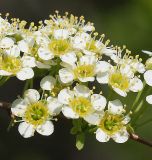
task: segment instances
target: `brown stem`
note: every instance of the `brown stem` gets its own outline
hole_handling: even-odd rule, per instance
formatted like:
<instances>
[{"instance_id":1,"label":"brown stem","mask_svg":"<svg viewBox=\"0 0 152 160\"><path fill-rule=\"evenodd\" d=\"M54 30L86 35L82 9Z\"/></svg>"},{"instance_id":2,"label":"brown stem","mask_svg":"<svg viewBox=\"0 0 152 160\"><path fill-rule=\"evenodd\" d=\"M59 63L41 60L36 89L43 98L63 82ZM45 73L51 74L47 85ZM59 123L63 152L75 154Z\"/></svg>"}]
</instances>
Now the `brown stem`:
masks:
<instances>
[{"instance_id":1,"label":"brown stem","mask_svg":"<svg viewBox=\"0 0 152 160\"><path fill-rule=\"evenodd\" d=\"M152 141L148 141L143 138L138 136L137 134L131 133L130 134L130 139L131 139L142 144L147 145L147 146L152 147ZM7 110L7 111L11 117L12 117L10 105L11 105L11 103L0 101L0 109L2 109Z\"/></svg>"},{"instance_id":2,"label":"brown stem","mask_svg":"<svg viewBox=\"0 0 152 160\"><path fill-rule=\"evenodd\" d=\"M133 133L131 134L130 135L130 139L131 139L142 144L146 145L150 147L152 147L152 141L145 140L144 138L140 137L139 136L139 135Z\"/></svg>"}]
</instances>

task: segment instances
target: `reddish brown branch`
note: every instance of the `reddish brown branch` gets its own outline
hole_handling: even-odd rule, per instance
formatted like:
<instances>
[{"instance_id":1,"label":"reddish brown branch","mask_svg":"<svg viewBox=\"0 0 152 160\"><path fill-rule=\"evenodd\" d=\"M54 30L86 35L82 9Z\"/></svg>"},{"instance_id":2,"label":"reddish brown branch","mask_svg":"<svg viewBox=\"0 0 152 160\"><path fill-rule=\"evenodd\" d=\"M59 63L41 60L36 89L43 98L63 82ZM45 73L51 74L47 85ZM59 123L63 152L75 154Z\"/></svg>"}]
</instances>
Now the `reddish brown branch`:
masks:
<instances>
[{"instance_id":1,"label":"reddish brown branch","mask_svg":"<svg viewBox=\"0 0 152 160\"><path fill-rule=\"evenodd\" d=\"M150 147L152 147L152 141L145 140L144 138L140 137L136 134L131 133L130 135L130 139L131 139L142 144L146 145ZM0 101L0 109L2 109L7 110L7 111L12 118L11 110L10 105L11 107L11 103Z\"/></svg>"},{"instance_id":2,"label":"reddish brown branch","mask_svg":"<svg viewBox=\"0 0 152 160\"><path fill-rule=\"evenodd\" d=\"M152 147L152 141L145 140L144 138L140 137L136 134L132 134L134 133L130 134L130 139L131 139L140 143L146 145L150 147Z\"/></svg>"}]
</instances>

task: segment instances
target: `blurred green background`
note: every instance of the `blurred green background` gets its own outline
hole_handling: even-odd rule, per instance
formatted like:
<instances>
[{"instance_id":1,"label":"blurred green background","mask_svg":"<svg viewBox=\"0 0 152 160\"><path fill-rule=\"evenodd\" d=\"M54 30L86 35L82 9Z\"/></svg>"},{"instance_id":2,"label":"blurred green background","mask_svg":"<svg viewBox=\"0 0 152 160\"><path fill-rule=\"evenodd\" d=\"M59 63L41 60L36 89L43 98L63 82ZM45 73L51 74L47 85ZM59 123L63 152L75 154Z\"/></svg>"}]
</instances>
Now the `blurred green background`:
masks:
<instances>
[{"instance_id":1,"label":"blurred green background","mask_svg":"<svg viewBox=\"0 0 152 160\"><path fill-rule=\"evenodd\" d=\"M136 54L145 55L140 51L143 49L148 50L152 50L152 0L0 0L0 12L3 14L9 12L12 17L18 17L25 20L37 22L37 21L47 19L49 14L53 14L56 9L63 13L67 11L77 16L84 15L85 19L95 23L96 30L100 33L105 33L106 37L111 40L111 44L118 45L125 45ZM83 159L90 160L152 160L152 149L141 144L136 143L131 140L124 144L117 144L113 142L105 143L105 144L97 142L94 136L87 137L85 148L81 151L77 151L75 148L75 140L73 136L68 133L71 127L71 121L67 120L60 120L55 125L55 131L53 135L49 137L45 137L37 135L35 137L28 139L23 139L19 134L15 126L10 132L6 132L6 129L9 123L9 118L5 111L1 111L0 116L0 160L85 160ZM2 87L0 89L0 100L3 100L11 102L20 94L23 84L14 78ZM152 123L147 125L136 131L142 136L152 140ZM149 105L145 118L152 116L152 109Z\"/></svg>"}]
</instances>

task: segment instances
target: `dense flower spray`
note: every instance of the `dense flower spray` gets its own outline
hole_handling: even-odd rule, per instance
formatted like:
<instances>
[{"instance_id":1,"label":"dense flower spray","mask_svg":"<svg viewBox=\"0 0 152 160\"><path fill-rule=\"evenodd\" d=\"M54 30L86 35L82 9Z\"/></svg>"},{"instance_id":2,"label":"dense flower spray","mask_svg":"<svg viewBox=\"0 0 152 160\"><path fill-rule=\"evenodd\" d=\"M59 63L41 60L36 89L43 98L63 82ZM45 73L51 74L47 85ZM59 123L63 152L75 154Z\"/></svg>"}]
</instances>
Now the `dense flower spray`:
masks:
<instances>
[{"instance_id":1,"label":"dense flower spray","mask_svg":"<svg viewBox=\"0 0 152 160\"><path fill-rule=\"evenodd\" d=\"M51 135L54 131L53 121L58 119L60 115L68 119L72 119L73 123L73 127L70 133L76 135L76 145L78 149L82 149L84 144L85 134L92 133L96 135L96 139L100 142L106 142L112 139L118 143L123 143L127 141L131 133L134 133L134 127L138 118L143 115L144 106L142 105L145 100L152 105L152 95L146 92L148 87L146 83L152 87L152 57L145 62L137 55L131 53L125 46L121 47L117 46L109 45L110 41L105 39L105 34L99 35L95 30L94 24L90 22L86 23L83 15L79 18L66 12L62 17L57 10L55 15L50 15L50 18L44 22L40 21L37 27L32 21L28 27L27 22L14 18L9 21L8 14L4 19L0 16L0 85L2 85L10 78L16 76L20 81L25 81L25 85L22 98L21 96L12 103L11 110L13 117L13 123L21 122L18 128L19 133L25 138L34 136L35 131L42 135L47 136ZM38 77L41 79L40 84L40 88L33 89L33 81ZM125 101L130 96L134 96L133 100L129 102ZM151 56L152 52L144 51ZM152 88L149 88L149 93Z\"/></svg>"}]
</instances>

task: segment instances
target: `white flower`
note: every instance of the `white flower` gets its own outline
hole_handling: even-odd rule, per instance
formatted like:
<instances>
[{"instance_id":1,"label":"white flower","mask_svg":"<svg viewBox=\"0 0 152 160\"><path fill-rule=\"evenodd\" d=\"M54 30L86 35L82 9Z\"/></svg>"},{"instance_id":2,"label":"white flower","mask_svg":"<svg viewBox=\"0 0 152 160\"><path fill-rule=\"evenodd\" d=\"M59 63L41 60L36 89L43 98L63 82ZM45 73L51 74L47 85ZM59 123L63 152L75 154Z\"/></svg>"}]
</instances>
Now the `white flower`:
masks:
<instances>
[{"instance_id":1,"label":"white flower","mask_svg":"<svg viewBox=\"0 0 152 160\"><path fill-rule=\"evenodd\" d=\"M33 57L26 56L26 57L23 56L22 58L18 57L16 57L4 55L0 57L0 75L3 76L16 76L18 79L23 81L24 80L33 78L34 74L34 73L31 67L35 67Z\"/></svg>"},{"instance_id":2,"label":"white flower","mask_svg":"<svg viewBox=\"0 0 152 160\"><path fill-rule=\"evenodd\" d=\"M50 97L48 97L47 101L41 100L40 101L40 96L37 90L31 89L30 89L25 92L23 100L22 98L20 98L15 100L12 104L11 110L13 115L14 115L21 118L23 122L20 123L18 129L19 133L25 138L28 138L34 136L34 132L36 131L40 134L46 136L47 136L51 135L54 131L54 126L52 122L50 121L52 117L53 116L59 114L61 110L61 105L57 100L57 99Z\"/></svg>"},{"instance_id":3,"label":"white flower","mask_svg":"<svg viewBox=\"0 0 152 160\"><path fill-rule=\"evenodd\" d=\"M13 46L14 45L14 41L10 38L7 37L3 38L0 42L0 48L9 48Z\"/></svg>"},{"instance_id":4,"label":"white flower","mask_svg":"<svg viewBox=\"0 0 152 160\"><path fill-rule=\"evenodd\" d=\"M66 67L59 70L59 74L60 78L63 83L69 83L73 81L74 80L78 80L82 82L94 81L95 79L96 72L96 68L97 60L95 56L87 55L80 57L79 62L78 62L75 64L76 63L72 63L69 65L64 64L65 66ZM67 56L67 64L70 60L70 57L68 58Z\"/></svg>"},{"instance_id":5,"label":"white flower","mask_svg":"<svg viewBox=\"0 0 152 160\"><path fill-rule=\"evenodd\" d=\"M123 143L127 141L129 137L129 134L126 129L126 125L130 120L130 118L124 116L123 114L125 111L122 104L119 100L113 100L115 101L110 101L108 105L108 110L106 111L105 112L100 121L98 124L98 128L96 132L96 139L100 142L108 142L111 137L115 142L119 143ZM125 119L127 120L124 120Z\"/></svg>"},{"instance_id":6,"label":"white flower","mask_svg":"<svg viewBox=\"0 0 152 160\"><path fill-rule=\"evenodd\" d=\"M127 95L127 92L131 91L136 92L138 92L142 90L143 88L143 84L141 80L138 77L134 76L134 74L131 69L129 65L124 66L126 67L121 67L120 65L119 69L117 69L106 63L104 64L102 64L104 66L108 66L104 68L106 68L110 67L110 71L108 68L107 71L101 69L98 73L97 76L97 81L102 84L108 84L112 87L115 92L124 97L128 96ZM99 65L100 66L101 64Z\"/></svg>"},{"instance_id":7,"label":"white flower","mask_svg":"<svg viewBox=\"0 0 152 160\"><path fill-rule=\"evenodd\" d=\"M59 102L63 104L62 113L63 113L65 117L69 118L76 119L80 117L84 118L86 121L92 124L93 123L97 123L100 117L97 113L98 112L102 113L106 105L106 98L103 96L99 94L91 94L91 92L88 87L87 87L83 85L76 85L78 86L74 87L74 90L64 89L59 92L58 97Z\"/></svg>"}]
</instances>

